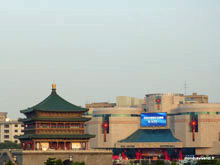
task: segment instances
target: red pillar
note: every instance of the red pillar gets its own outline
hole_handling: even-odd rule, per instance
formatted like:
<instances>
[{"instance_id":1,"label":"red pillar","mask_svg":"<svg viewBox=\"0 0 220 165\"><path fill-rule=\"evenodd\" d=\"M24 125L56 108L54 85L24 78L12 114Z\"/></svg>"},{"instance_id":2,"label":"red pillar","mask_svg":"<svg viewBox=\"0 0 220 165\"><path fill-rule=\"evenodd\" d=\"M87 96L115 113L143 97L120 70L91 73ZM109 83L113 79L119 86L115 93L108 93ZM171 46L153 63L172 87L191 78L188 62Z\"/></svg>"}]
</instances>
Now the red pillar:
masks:
<instances>
[{"instance_id":1,"label":"red pillar","mask_svg":"<svg viewBox=\"0 0 220 165\"><path fill-rule=\"evenodd\" d=\"M139 151L136 151L136 159L139 160L140 159L140 155Z\"/></svg>"},{"instance_id":2,"label":"red pillar","mask_svg":"<svg viewBox=\"0 0 220 165\"><path fill-rule=\"evenodd\" d=\"M83 143L79 143L81 144L81 150L83 150Z\"/></svg>"},{"instance_id":3,"label":"red pillar","mask_svg":"<svg viewBox=\"0 0 220 165\"><path fill-rule=\"evenodd\" d=\"M183 160L182 148L181 150L180 148L179 153L179 159L182 160Z\"/></svg>"},{"instance_id":4,"label":"red pillar","mask_svg":"<svg viewBox=\"0 0 220 165\"><path fill-rule=\"evenodd\" d=\"M169 160L167 149L165 149L164 152L165 160Z\"/></svg>"},{"instance_id":5,"label":"red pillar","mask_svg":"<svg viewBox=\"0 0 220 165\"><path fill-rule=\"evenodd\" d=\"M126 150L124 149L122 152L122 156L123 160L125 160L127 156L125 154Z\"/></svg>"},{"instance_id":6,"label":"red pillar","mask_svg":"<svg viewBox=\"0 0 220 165\"><path fill-rule=\"evenodd\" d=\"M32 150L35 150L35 142L32 142Z\"/></svg>"},{"instance_id":7,"label":"red pillar","mask_svg":"<svg viewBox=\"0 0 220 165\"><path fill-rule=\"evenodd\" d=\"M86 149L88 150L89 149L88 146L88 142L86 142Z\"/></svg>"}]
</instances>

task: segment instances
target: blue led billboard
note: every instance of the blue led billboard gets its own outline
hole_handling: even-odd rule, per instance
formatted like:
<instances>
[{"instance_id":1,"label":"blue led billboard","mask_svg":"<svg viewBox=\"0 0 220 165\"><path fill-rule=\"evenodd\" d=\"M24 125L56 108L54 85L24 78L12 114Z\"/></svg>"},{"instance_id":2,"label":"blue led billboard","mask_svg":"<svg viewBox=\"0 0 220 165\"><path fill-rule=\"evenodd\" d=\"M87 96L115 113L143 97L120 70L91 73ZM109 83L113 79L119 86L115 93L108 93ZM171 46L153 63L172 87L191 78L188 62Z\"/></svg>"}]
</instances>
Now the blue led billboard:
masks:
<instances>
[{"instance_id":1,"label":"blue led billboard","mask_svg":"<svg viewBox=\"0 0 220 165\"><path fill-rule=\"evenodd\" d=\"M142 113L141 116L141 127L159 127L166 126L167 124L167 114L165 113Z\"/></svg>"}]
</instances>

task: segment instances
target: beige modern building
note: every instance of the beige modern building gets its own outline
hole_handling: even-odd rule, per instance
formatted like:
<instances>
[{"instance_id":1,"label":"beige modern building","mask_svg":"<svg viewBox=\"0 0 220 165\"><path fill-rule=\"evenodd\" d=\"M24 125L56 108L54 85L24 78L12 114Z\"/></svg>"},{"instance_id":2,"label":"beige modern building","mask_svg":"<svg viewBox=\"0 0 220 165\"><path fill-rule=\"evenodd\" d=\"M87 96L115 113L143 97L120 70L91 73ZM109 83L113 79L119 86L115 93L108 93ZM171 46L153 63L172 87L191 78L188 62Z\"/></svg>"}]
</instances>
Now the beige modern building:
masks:
<instances>
[{"instance_id":1,"label":"beige modern building","mask_svg":"<svg viewBox=\"0 0 220 165\"><path fill-rule=\"evenodd\" d=\"M128 96L117 96L116 99L116 105L119 107L140 107L143 103L144 105L144 99L137 98Z\"/></svg>"},{"instance_id":2,"label":"beige modern building","mask_svg":"<svg viewBox=\"0 0 220 165\"><path fill-rule=\"evenodd\" d=\"M101 108L109 108L114 107L117 105L115 103L101 102L99 102L97 103L86 104L85 106L88 110L89 108L88 115L92 115L94 109Z\"/></svg>"},{"instance_id":3,"label":"beige modern building","mask_svg":"<svg viewBox=\"0 0 220 165\"><path fill-rule=\"evenodd\" d=\"M208 96L206 95L199 95L196 93L191 94L193 95L186 95L185 97L187 101L191 101L199 103L208 103Z\"/></svg>"},{"instance_id":4,"label":"beige modern building","mask_svg":"<svg viewBox=\"0 0 220 165\"><path fill-rule=\"evenodd\" d=\"M0 112L0 122L2 122L6 120L7 116L7 112Z\"/></svg>"},{"instance_id":5,"label":"beige modern building","mask_svg":"<svg viewBox=\"0 0 220 165\"><path fill-rule=\"evenodd\" d=\"M185 148L195 148L195 154L198 155L220 155L220 104L202 103L193 103L189 104L179 105L179 107L174 110L172 110L170 114L169 114L172 121L172 129L176 137L182 141L184 149ZM197 123L195 130L194 141L193 138L193 134L192 127L190 124L194 119Z\"/></svg>"},{"instance_id":6,"label":"beige modern building","mask_svg":"<svg viewBox=\"0 0 220 165\"><path fill-rule=\"evenodd\" d=\"M123 107L115 107L111 108L102 108L94 110L93 113L92 119L88 122L87 123L87 127L89 131L89 133L97 135L96 136L96 137L90 140L90 147L95 148L114 148L117 142L125 138L137 130L140 126L140 118L141 108ZM103 125L107 121L108 125L108 126L106 134L104 130ZM104 136L106 136L106 142L105 140L104 140Z\"/></svg>"},{"instance_id":7,"label":"beige modern building","mask_svg":"<svg viewBox=\"0 0 220 165\"><path fill-rule=\"evenodd\" d=\"M88 133L97 135L96 136L96 137L90 140L90 147L95 148L113 148L115 147L117 142L122 139L125 138L137 130L140 126L140 114L142 110L141 106L144 102L144 99L142 99L126 96L117 96L116 99L116 104L114 103L97 103L87 104L86 108L89 108L89 112L93 113L88 115L90 116L91 114L92 118L88 123L87 121L87 128ZM103 125L106 121L108 125L107 131L105 136L105 131Z\"/></svg>"},{"instance_id":8,"label":"beige modern building","mask_svg":"<svg viewBox=\"0 0 220 165\"><path fill-rule=\"evenodd\" d=\"M183 94L168 93L162 94L164 93L157 93L155 94L149 94L145 95L145 111L148 112L164 112L168 113L172 110L176 108L181 104L184 104L185 102L185 98Z\"/></svg>"},{"instance_id":9,"label":"beige modern building","mask_svg":"<svg viewBox=\"0 0 220 165\"><path fill-rule=\"evenodd\" d=\"M167 154L169 149L164 148L176 148L180 155L194 154L201 155L220 155L220 104L216 104L208 103L208 96L194 94L186 96L182 94L164 93L159 93L155 94L147 94L144 99L144 106L141 101L134 108L128 98L117 97L117 103L116 107L110 108L98 108L93 111L92 119L88 124L89 133L96 134L96 138L91 141L91 148L136 148L143 149L145 148L158 150L159 149L163 150L163 153ZM142 127L140 125L140 117L142 113L166 113L167 118L166 126ZM104 137L105 135L103 125L105 121L108 121L109 126L107 131L106 142ZM196 121L196 126L192 128L192 121ZM169 136L167 141L162 138L162 137ZM158 141L153 141L158 138ZM146 153L146 150L142 151Z\"/></svg>"},{"instance_id":10,"label":"beige modern building","mask_svg":"<svg viewBox=\"0 0 220 165\"><path fill-rule=\"evenodd\" d=\"M5 121L1 121L0 124L0 142L11 141L16 143L20 143L19 139L14 138L14 136L19 135L23 135L23 133L24 127L22 123L17 121L18 120L11 120L7 118Z\"/></svg>"}]
</instances>

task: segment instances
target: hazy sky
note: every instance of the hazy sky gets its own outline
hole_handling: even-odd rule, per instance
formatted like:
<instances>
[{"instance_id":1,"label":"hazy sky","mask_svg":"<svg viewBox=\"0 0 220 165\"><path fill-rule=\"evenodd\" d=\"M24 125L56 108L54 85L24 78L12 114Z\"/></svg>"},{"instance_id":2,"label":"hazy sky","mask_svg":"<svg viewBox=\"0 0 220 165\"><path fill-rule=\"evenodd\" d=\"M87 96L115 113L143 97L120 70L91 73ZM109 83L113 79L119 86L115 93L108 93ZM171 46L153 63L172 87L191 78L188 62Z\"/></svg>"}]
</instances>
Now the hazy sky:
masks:
<instances>
[{"instance_id":1,"label":"hazy sky","mask_svg":"<svg viewBox=\"0 0 220 165\"><path fill-rule=\"evenodd\" d=\"M83 106L87 103L102 101L115 102L115 97L121 95L131 96L143 98L145 94L159 92L184 93L184 82L187 81L188 85L187 93L196 92L209 95L210 102L220 102L220 0L214 0L129 0L91 0L85 1L67 0L63 1L57 0L0 0L0 111L7 112L9 117L16 118L21 115L19 111L37 104L49 95L51 91L51 85L53 81L57 84L57 92L67 100L77 105Z\"/></svg>"}]
</instances>

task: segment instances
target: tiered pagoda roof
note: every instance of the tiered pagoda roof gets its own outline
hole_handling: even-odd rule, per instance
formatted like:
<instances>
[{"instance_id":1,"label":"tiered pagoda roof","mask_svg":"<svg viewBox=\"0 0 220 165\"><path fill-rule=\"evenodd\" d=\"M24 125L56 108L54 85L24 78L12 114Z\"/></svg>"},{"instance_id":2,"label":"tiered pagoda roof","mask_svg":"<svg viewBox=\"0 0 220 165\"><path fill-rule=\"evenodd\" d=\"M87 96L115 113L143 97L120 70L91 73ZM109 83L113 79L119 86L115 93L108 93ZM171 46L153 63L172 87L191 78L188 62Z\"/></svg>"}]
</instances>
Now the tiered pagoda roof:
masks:
<instances>
[{"instance_id":1,"label":"tiered pagoda roof","mask_svg":"<svg viewBox=\"0 0 220 165\"><path fill-rule=\"evenodd\" d=\"M49 148L57 149L62 148L62 150L68 149L72 148L70 143L81 145L79 147L88 149L88 143L89 139L96 136L85 133L85 122L90 120L90 118L84 117L83 118L83 114L88 111L88 109L77 106L67 101L61 97L56 93L56 87L53 83L51 93L48 97L38 104L32 107L19 111L27 116L26 118L18 120L25 124L24 135L15 137L20 139L24 149L26 149L29 143L31 145L33 150L37 149L41 149L40 145L45 145L43 144L48 142ZM55 143L58 145L54 146L54 144ZM41 144L42 140L44 143Z\"/></svg>"},{"instance_id":2,"label":"tiered pagoda roof","mask_svg":"<svg viewBox=\"0 0 220 165\"><path fill-rule=\"evenodd\" d=\"M180 142L180 140L174 137L170 129L138 129L138 130L128 137L127 138L120 141L122 143L135 143L142 142L140 143L147 142Z\"/></svg>"},{"instance_id":3,"label":"tiered pagoda roof","mask_svg":"<svg viewBox=\"0 0 220 165\"><path fill-rule=\"evenodd\" d=\"M70 103L61 97L56 93L56 88L53 88L51 94L44 100L38 104L32 107L28 108L24 110L19 111L24 114L32 112L35 110L39 111L52 112L87 112L88 110L88 109L77 106L71 103Z\"/></svg>"}]
</instances>

